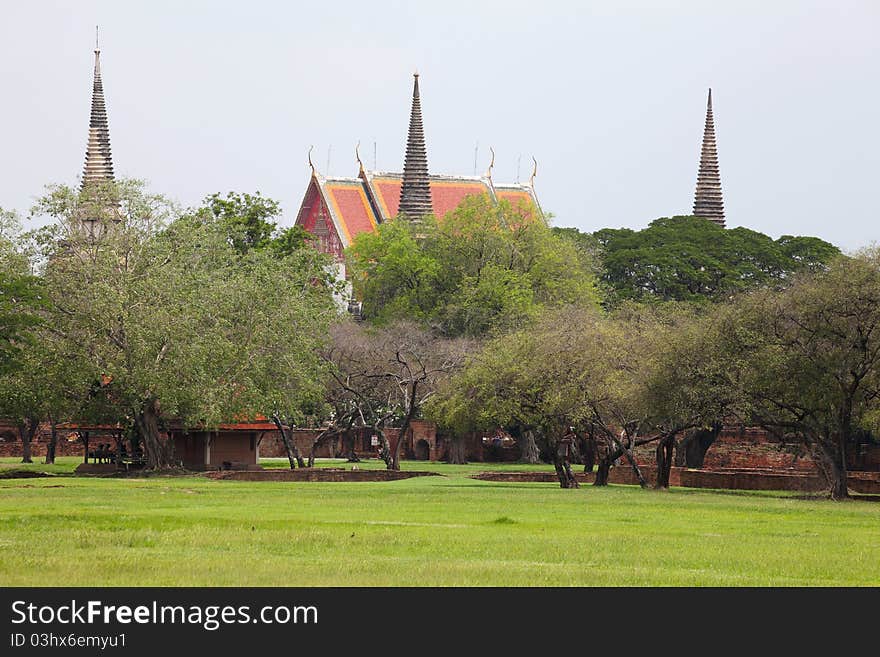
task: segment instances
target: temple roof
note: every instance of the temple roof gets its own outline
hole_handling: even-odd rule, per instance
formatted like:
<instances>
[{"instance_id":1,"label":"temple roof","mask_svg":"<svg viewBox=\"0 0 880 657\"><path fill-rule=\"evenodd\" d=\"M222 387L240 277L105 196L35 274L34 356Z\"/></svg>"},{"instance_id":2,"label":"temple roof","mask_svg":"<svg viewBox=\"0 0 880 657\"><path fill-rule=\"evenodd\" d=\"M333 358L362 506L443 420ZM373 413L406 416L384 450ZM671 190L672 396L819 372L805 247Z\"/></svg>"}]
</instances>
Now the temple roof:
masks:
<instances>
[{"instance_id":1,"label":"temple roof","mask_svg":"<svg viewBox=\"0 0 880 657\"><path fill-rule=\"evenodd\" d=\"M431 191L431 213L440 220L449 212L455 209L467 196L485 194L493 197L491 181L487 178L434 174L427 176ZM403 179L403 174L394 172L362 171L360 175L364 181L381 222L396 217L399 210L399 202Z\"/></svg>"},{"instance_id":2,"label":"temple roof","mask_svg":"<svg viewBox=\"0 0 880 657\"><path fill-rule=\"evenodd\" d=\"M338 234L344 245L348 246L357 234L367 231L374 231L378 222L377 218L366 192L363 181L357 178L324 178L316 174L315 178Z\"/></svg>"},{"instance_id":3,"label":"temple roof","mask_svg":"<svg viewBox=\"0 0 880 657\"><path fill-rule=\"evenodd\" d=\"M540 207L533 186L529 185L516 183L510 184L501 184L493 183L493 187L497 201L505 200L511 203L514 207L523 204L531 208L537 208L540 214Z\"/></svg>"},{"instance_id":4,"label":"temple roof","mask_svg":"<svg viewBox=\"0 0 880 657\"><path fill-rule=\"evenodd\" d=\"M324 177L314 171L312 179L320 192L343 246L348 247L354 238L362 232L375 230L377 225L394 218L398 215L403 176L401 172L369 171L362 168L358 178ZM488 176L462 176L431 174L428 178L431 191L432 214L441 220L469 195L487 195L495 203L505 199L515 206L522 202L541 213L532 185L513 183L496 183ZM297 223L301 221L303 215L302 208Z\"/></svg>"}]
</instances>

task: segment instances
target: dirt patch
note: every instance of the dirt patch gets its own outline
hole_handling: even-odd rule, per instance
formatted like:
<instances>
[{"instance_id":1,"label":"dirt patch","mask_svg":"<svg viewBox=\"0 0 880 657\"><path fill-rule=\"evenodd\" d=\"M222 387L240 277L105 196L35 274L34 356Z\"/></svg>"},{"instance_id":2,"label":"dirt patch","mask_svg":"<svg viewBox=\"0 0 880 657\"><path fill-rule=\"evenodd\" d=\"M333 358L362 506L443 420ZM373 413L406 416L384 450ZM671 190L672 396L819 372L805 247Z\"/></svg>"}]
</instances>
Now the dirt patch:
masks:
<instances>
[{"instance_id":1,"label":"dirt patch","mask_svg":"<svg viewBox=\"0 0 880 657\"><path fill-rule=\"evenodd\" d=\"M428 476L442 476L434 472L411 471L371 470L348 470L340 468L325 468L309 469L291 470L235 471L222 471L208 472L204 476L214 479L245 481L299 481L322 482L354 482L377 481L393 481L415 477Z\"/></svg>"},{"instance_id":2,"label":"dirt patch","mask_svg":"<svg viewBox=\"0 0 880 657\"><path fill-rule=\"evenodd\" d=\"M489 471L472 475L471 478L487 481L502 482L526 482L559 483L559 479L555 471L501 471L495 472ZM630 467L621 466L612 468L609 474L609 483L616 484L638 484L638 480ZM574 471L575 479L581 484L591 484L595 478L595 472L586 473ZM655 481L655 466L640 466L643 475L650 485ZM681 468L673 468L670 477L670 484L678 485L678 473Z\"/></svg>"},{"instance_id":3,"label":"dirt patch","mask_svg":"<svg viewBox=\"0 0 880 657\"><path fill-rule=\"evenodd\" d=\"M0 479L25 479L30 478L53 477L58 476L48 472L24 470L10 470L8 471L0 472Z\"/></svg>"}]
</instances>

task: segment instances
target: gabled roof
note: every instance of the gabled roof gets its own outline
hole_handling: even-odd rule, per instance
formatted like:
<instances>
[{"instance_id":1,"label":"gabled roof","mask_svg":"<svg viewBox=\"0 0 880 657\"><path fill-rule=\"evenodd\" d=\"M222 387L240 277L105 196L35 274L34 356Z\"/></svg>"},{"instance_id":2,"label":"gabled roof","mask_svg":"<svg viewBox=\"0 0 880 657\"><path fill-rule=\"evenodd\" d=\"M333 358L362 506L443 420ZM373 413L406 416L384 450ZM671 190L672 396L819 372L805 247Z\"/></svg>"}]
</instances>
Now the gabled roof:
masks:
<instances>
[{"instance_id":1,"label":"gabled roof","mask_svg":"<svg viewBox=\"0 0 880 657\"><path fill-rule=\"evenodd\" d=\"M362 180L358 178L325 177L314 171L310 184L310 190L313 186L318 192L324 205L328 211L336 232L344 248L349 246L356 235L366 231L375 231L378 221ZM302 220L304 205L300 210L297 224ZM309 191L307 190L303 203L309 198Z\"/></svg>"},{"instance_id":2,"label":"gabled roof","mask_svg":"<svg viewBox=\"0 0 880 657\"><path fill-rule=\"evenodd\" d=\"M317 176L317 180L339 235L346 248L358 233L375 230L378 222L374 211L365 191L362 181L356 178L347 179L343 178L331 178L327 179Z\"/></svg>"},{"instance_id":3,"label":"gabled roof","mask_svg":"<svg viewBox=\"0 0 880 657\"><path fill-rule=\"evenodd\" d=\"M403 174L396 172L368 171L362 168L357 178L325 177L314 171L309 189L316 188L328 212L343 248L348 247L357 235L366 231L375 231L378 224L398 216ZM429 176L433 214L440 220L459 206L466 197L473 195L487 195L494 202L506 200L516 207L521 203L537 210L540 217L541 209L532 185L515 183L494 183L490 176L458 176L433 174ZM297 219L298 224L303 221L306 202L310 195L308 189Z\"/></svg>"},{"instance_id":4,"label":"gabled roof","mask_svg":"<svg viewBox=\"0 0 880 657\"><path fill-rule=\"evenodd\" d=\"M493 187L495 195L496 201L507 200L515 207L522 203L529 207L535 207L541 215L542 214L540 205L532 185L516 183L506 184L501 184L493 183Z\"/></svg>"},{"instance_id":5,"label":"gabled roof","mask_svg":"<svg viewBox=\"0 0 880 657\"><path fill-rule=\"evenodd\" d=\"M434 216L440 219L453 210L468 196L486 194L494 199L491 188L491 182L488 178L442 175L428 175L431 191L432 208ZM381 222L395 217L398 213L403 174L394 172L362 171L360 175L365 183Z\"/></svg>"}]
</instances>

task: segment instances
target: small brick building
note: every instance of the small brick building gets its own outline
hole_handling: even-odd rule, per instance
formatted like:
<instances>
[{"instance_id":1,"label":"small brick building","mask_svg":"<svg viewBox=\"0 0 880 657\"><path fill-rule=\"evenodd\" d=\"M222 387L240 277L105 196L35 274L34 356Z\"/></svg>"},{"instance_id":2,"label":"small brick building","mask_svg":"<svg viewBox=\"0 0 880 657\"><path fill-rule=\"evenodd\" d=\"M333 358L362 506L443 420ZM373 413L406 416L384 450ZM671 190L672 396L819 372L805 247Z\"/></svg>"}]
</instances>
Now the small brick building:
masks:
<instances>
[{"instance_id":1,"label":"small brick building","mask_svg":"<svg viewBox=\"0 0 880 657\"><path fill-rule=\"evenodd\" d=\"M261 469L258 462L261 440L267 432L278 433L274 423L263 420L223 424L213 430L189 429L191 430L173 429L169 432L169 438L173 441L175 458L181 462L185 468L192 470L212 470L221 469L254 470Z\"/></svg>"}]
</instances>

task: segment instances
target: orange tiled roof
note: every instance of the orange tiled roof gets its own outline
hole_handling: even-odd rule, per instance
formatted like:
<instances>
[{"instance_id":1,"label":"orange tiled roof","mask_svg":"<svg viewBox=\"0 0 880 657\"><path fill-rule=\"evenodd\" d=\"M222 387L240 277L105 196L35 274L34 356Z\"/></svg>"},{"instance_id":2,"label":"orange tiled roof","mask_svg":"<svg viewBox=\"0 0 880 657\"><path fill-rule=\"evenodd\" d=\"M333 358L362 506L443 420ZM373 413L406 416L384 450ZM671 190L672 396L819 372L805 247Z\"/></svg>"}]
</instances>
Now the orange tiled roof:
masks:
<instances>
[{"instance_id":1,"label":"orange tiled roof","mask_svg":"<svg viewBox=\"0 0 880 657\"><path fill-rule=\"evenodd\" d=\"M320 192L321 200L327 209L342 247L348 247L358 234L368 231L375 231L377 225L395 217L398 212L402 182L402 173L372 172L362 170L357 178L326 178L314 172L312 181ZM516 184L494 184L490 177L477 177L438 175L429 175L434 216L440 219L459 206L466 197L472 195L488 195L493 201L508 200L515 206L522 203L541 211L532 186ZM298 224L306 215L308 192L297 219Z\"/></svg>"},{"instance_id":2,"label":"orange tiled roof","mask_svg":"<svg viewBox=\"0 0 880 657\"><path fill-rule=\"evenodd\" d=\"M331 179L322 181L321 187L332 217L344 234L340 236L346 245L350 244L356 235L362 232L375 230L377 223L376 217L368 199L362 182L357 179L347 180Z\"/></svg>"},{"instance_id":3,"label":"orange tiled roof","mask_svg":"<svg viewBox=\"0 0 880 657\"><path fill-rule=\"evenodd\" d=\"M529 207L536 205L533 194L528 188L516 186L517 187L509 187L495 186L495 190L496 196L499 201L503 200L507 200L515 207L522 203Z\"/></svg>"},{"instance_id":4,"label":"orange tiled roof","mask_svg":"<svg viewBox=\"0 0 880 657\"><path fill-rule=\"evenodd\" d=\"M469 195L491 195L490 181L485 178L429 175L433 213L439 220L453 210ZM398 210L402 181L402 174L381 172L371 173L364 173L364 179L383 221L396 217Z\"/></svg>"}]
</instances>

